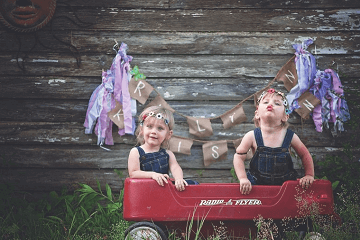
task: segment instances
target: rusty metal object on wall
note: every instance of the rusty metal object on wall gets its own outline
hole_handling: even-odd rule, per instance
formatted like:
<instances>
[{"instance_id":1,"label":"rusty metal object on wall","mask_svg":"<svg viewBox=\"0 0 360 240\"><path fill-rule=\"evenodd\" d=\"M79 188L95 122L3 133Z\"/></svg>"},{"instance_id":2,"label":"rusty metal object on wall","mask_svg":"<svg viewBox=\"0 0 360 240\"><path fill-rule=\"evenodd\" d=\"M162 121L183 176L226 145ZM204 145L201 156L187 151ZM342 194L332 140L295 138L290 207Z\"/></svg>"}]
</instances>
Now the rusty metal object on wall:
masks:
<instances>
[{"instance_id":1,"label":"rusty metal object on wall","mask_svg":"<svg viewBox=\"0 0 360 240\"><path fill-rule=\"evenodd\" d=\"M43 27L50 21L54 14L56 6L56 0L0 0L0 22L9 28L17 32L31 32L36 31Z\"/></svg>"}]
</instances>

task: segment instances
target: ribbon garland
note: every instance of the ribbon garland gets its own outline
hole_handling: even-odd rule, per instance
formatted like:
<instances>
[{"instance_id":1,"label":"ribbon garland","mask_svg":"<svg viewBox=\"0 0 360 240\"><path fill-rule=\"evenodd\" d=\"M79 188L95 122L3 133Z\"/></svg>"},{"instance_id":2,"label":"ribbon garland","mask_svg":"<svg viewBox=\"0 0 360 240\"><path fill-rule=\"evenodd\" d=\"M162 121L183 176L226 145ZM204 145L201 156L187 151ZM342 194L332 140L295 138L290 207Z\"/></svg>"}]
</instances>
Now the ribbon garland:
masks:
<instances>
[{"instance_id":1,"label":"ribbon garland","mask_svg":"<svg viewBox=\"0 0 360 240\"><path fill-rule=\"evenodd\" d=\"M85 130L85 134L91 134L95 125L95 133L98 137L97 144L101 146L104 144L113 145L112 128L113 122L108 114L112 110L120 103L122 108L113 116L122 114L123 120L123 127L119 128L119 135L121 136L125 134L134 134L135 128L136 128L134 115L136 115L136 101L131 99L128 87L131 76L129 73L130 69L130 63L133 57L126 55L127 45L122 43L114 59L110 69L102 72L102 84L97 87L90 98L84 124ZM119 47L117 41L113 48Z\"/></svg>"},{"instance_id":2,"label":"ribbon garland","mask_svg":"<svg viewBox=\"0 0 360 240\"><path fill-rule=\"evenodd\" d=\"M340 131L344 131L343 123L350 119L350 115L339 77L333 69L327 69L323 71L317 70L315 58L306 48L314 42L310 39L300 44L294 44L295 54L278 72L276 76L263 88L244 99L231 109L219 116L211 118L196 118L183 115L175 110L162 98L160 93L145 81L146 77L139 70L137 66L130 70L130 63L132 57L126 55L127 45L122 43L113 61L111 68L102 74L102 84L95 89L90 99L84 125L86 134L91 134L96 122L95 132L98 137L97 143L100 147L104 144L113 145L112 130L113 121L119 128L119 135L129 134L133 135L136 127L135 121L136 111L136 100L144 105L153 90L158 95L146 106L160 105L187 119L190 134L200 137L207 137L213 134L210 120L221 118L224 129L240 124L246 120L246 116L242 107L243 103L252 98L256 102L259 95L277 81L283 82L285 87L289 92L287 96L291 111L296 111L302 118L306 119L312 116L317 131L321 132L324 127L329 129L329 122L334 123L333 135ZM191 155L190 150L194 141L203 143L204 166L207 166L226 157L228 140L216 141L207 141L176 136L172 136L169 147L173 152ZM241 143L241 138L231 141L235 148Z\"/></svg>"}]
</instances>

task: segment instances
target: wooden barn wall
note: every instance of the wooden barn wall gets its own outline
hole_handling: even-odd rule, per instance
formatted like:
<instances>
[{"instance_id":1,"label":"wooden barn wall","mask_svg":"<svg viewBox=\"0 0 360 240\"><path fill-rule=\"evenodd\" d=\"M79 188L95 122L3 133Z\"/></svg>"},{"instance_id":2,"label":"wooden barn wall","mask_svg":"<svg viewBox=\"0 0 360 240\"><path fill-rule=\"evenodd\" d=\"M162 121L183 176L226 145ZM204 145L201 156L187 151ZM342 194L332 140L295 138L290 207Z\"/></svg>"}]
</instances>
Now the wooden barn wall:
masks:
<instances>
[{"instance_id":1,"label":"wooden barn wall","mask_svg":"<svg viewBox=\"0 0 360 240\"><path fill-rule=\"evenodd\" d=\"M85 134L83 124L89 99L93 91L101 82L101 71L110 67L115 54L112 48L116 40L127 44L129 48L127 53L133 57L131 66L138 65L141 71L147 76L147 80L177 112L189 116L213 118L230 109L243 99L259 90L275 77L276 73L294 54L293 44L298 44L311 37L316 42L308 49L315 55L319 69L332 68L342 73L341 79L346 89L358 93L358 80L360 73L360 1L325 0L314 3L307 1L252 0L248 1L226 0L222 1L148 0L128 1L96 0L76 0L72 1L58 1L52 22L36 33L24 34L11 32L1 25L0 32L0 123L1 181L13 183L19 190L40 191L60 190L64 186L71 190L77 188L79 181L96 187L96 178L103 186L106 182L115 190L121 189L122 182L113 169L123 172L123 178L127 177L127 158L129 151L135 144L135 138L130 135L119 137L114 130L115 144L106 151L96 145L97 136ZM319 133L315 131L312 120L302 121L295 112L290 118L291 128L295 130L314 156L315 161L322 161L327 154L339 154L346 140L360 133L358 129L348 129L339 136L333 137L329 130ZM185 176L203 182L232 182L231 170L234 148L229 142L229 152L226 160L204 167L201 142L195 142L190 155L176 154ZM204 140L234 140L240 138L248 131L254 128L252 121L254 109L252 100L243 104L248 121L225 131L220 120L213 120L214 135ZM195 138L189 134L186 119L175 113L176 126L174 131L176 135ZM346 93L346 100L354 100L356 96ZM275 84L276 88L285 89L281 84ZM138 103L138 112L145 107ZM77 51L69 47L70 43L76 47ZM78 67L76 56L82 61Z\"/></svg>"}]
</instances>

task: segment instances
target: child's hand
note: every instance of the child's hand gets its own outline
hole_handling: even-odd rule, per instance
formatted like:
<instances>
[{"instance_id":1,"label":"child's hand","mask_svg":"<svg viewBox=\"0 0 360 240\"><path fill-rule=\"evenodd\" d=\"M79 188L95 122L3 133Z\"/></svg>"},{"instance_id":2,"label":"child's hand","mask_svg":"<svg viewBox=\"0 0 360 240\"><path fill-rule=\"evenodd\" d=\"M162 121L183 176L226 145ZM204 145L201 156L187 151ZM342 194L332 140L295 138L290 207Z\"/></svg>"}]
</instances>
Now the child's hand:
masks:
<instances>
[{"instance_id":1,"label":"child's hand","mask_svg":"<svg viewBox=\"0 0 360 240\"><path fill-rule=\"evenodd\" d=\"M168 183L167 179L169 179L169 176L166 174L155 173L152 175L152 179L154 179L159 185L164 186L164 182L167 183Z\"/></svg>"},{"instance_id":2,"label":"child's hand","mask_svg":"<svg viewBox=\"0 0 360 240\"><path fill-rule=\"evenodd\" d=\"M308 175L304 176L304 177L300 179L299 184L300 184L302 188L306 189L310 187L314 181L314 177L309 175Z\"/></svg>"},{"instance_id":3,"label":"child's hand","mask_svg":"<svg viewBox=\"0 0 360 240\"><path fill-rule=\"evenodd\" d=\"M240 183L240 191L241 193L247 195L245 194L249 194L252 189L252 187L251 182L247 179L249 178L241 178L239 179Z\"/></svg>"},{"instance_id":4,"label":"child's hand","mask_svg":"<svg viewBox=\"0 0 360 240\"><path fill-rule=\"evenodd\" d=\"M179 179L175 180L175 186L178 191L182 191L185 190L185 185L188 186L187 182L183 179Z\"/></svg>"}]
</instances>

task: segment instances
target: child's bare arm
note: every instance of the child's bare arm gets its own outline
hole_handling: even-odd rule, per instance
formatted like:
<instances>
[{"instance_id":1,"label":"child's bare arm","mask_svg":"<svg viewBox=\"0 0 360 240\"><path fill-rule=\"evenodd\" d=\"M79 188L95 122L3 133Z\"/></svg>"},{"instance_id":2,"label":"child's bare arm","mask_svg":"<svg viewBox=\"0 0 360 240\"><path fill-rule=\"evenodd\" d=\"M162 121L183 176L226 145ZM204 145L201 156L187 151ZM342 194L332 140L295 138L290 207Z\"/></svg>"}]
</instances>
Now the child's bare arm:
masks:
<instances>
[{"instance_id":1,"label":"child's bare arm","mask_svg":"<svg viewBox=\"0 0 360 240\"><path fill-rule=\"evenodd\" d=\"M163 186L164 182L168 184L167 179L170 177L166 174L157 173L152 171L144 171L140 170L139 154L137 148L132 148L129 154L128 161L128 170L130 178L151 178L158 182L159 185Z\"/></svg>"},{"instance_id":2,"label":"child's bare arm","mask_svg":"<svg viewBox=\"0 0 360 240\"><path fill-rule=\"evenodd\" d=\"M294 134L291 144L291 145L299 156L301 158L303 166L305 171L305 175L304 177L300 179L300 185L304 188L308 188L313 183L314 179L314 165L312 157L306 146L305 146L296 134Z\"/></svg>"},{"instance_id":3,"label":"child's bare arm","mask_svg":"<svg viewBox=\"0 0 360 240\"><path fill-rule=\"evenodd\" d=\"M178 191L182 191L186 188L184 187L189 185L187 183L183 178L183 172L175 157L174 153L168 150L169 158L169 167L172 174L175 179L175 186Z\"/></svg>"},{"instance_id":4,"label":"child's bare arm","mask_svg":"<svg viewBox=\"0 0 360 240\"><path fill-rule=\"evenodd\" d=\"M233 162L235 171L240 183L240 192L243 194L249 194L252 188L251 182L248 180L247 175L245 169L245 165L246 155L253 143L253 135L254 137L253 131L251 131L246 134L243 138L240 144L237 148L235 153L234 156Z\"/></svg>"}]
</instances>

